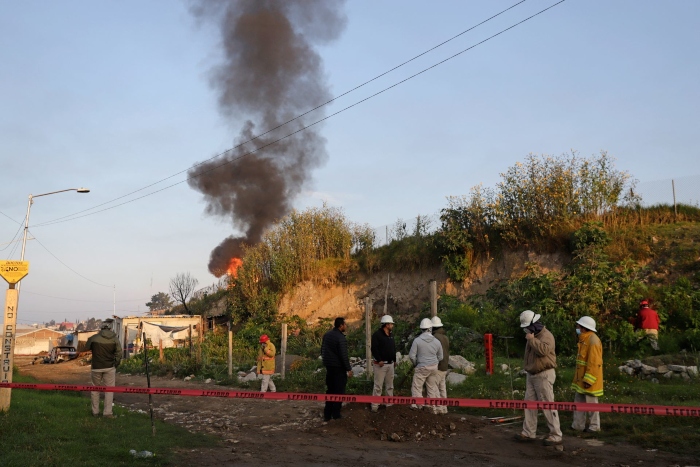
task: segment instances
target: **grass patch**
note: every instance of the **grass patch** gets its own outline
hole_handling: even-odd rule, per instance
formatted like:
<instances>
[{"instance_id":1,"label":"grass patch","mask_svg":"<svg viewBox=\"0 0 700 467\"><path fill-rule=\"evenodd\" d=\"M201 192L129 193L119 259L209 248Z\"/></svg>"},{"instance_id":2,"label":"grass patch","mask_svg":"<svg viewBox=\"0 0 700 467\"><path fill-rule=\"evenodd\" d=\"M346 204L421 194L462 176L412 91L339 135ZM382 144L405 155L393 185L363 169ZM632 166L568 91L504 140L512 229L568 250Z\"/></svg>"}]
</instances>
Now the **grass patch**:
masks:
<instances>
[{"instance_id":1,"label":"grass patch","mask_svg":"<svg viewBox=\"0 0 700 467\"><path fill-rule=\"evenodd\" d=\"M152 437L149 416L130 412L118 406L114 408L115 419L94 418L91 414L90 400L79 393L31 390L13 390L11 407L8 413L0 414L0 451L2 455L1 465L18 467L78 465L83 466L124 466L141 465L162 466L171 465L177 458L177 450L185 446L189 448L211 446L219 443L217 439L201 434L193 434L179 427L156 421L157 437ZM147 450L155 453L155 457L144 459L134 458L130 453L131 448L137 451ZM37 382L25 376L15 374L15 382Z\"/></svg>"},{"instance_id":2,"label":"grass patch","mask_svg":"<svg viewBox=\"0 0 700 467\"><path fill-rule=\"evenodd\" d=\"M581 434L570 428L573 420L573 413L561 411L559 415L564 436L579 436L592 437L611 443L629 442L645 448L655 448L690 455L700 456L700 420L696 418L661 416L647 416L601 413L602 432L593 435ZM700 407L700 378L689 381L662 379L658 384L619 373L617 368L623 361L608 358L605 364L605 394L600 400L601 404L612 403L691 406ZM522 400L525 392L525 378L516 375L522 367L522 359L495 358L495 375L486 376L483 364L476 374L467 378L463 384L448 389L448 395L452 397L502 399L510 399L510 377L499 369L501 364L509 363L514 370L513 377L514 400ZM570 359L560 357L554 389L556 401L573 401L573 394L570 385L573 378L574 364ZM513 415L513 410L459 409L465 413L481 416ZM541 431L547 429L542 418L539 423Z\"/></svg>"}]
</instances>

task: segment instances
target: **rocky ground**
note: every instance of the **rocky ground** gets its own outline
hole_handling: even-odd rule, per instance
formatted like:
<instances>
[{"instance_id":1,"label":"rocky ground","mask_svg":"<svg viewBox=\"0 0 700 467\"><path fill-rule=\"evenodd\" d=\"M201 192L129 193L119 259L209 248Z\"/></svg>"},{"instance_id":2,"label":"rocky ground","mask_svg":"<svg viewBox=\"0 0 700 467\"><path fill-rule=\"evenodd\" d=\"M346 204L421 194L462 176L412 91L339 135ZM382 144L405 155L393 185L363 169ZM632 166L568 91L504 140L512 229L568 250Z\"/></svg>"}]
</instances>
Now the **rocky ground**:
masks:
<instances>
[{"instance_id":1,"label":"rocky ground","mask_svg":"<svg viewBox=\"0 0 700 467\"><path fill-rule=\"evenodd\" d=\"M325 423L321 418L322 404L312 402L266 401L194 397L154 396L154 412L158 419L177 424L193 432L207 432L221 440L207 449L190 449L183 445L178 454L178 466L271 465L311 466L320 465L357 466L443 466L450 463L497 466L522 466L561 465L588 466L699 465L698 459L622 444L615 445L602 443L590 435L565 436L562 450L542 446L539 442L519 443L511 439L519 430L518 422L511 425L494 425L481 418L455 413L441 416L422 411L413 411L404 406L383 407L373 415L365 404L350 404L343 408L343 419ZM51 365L32 365L30 358L18 357L15 362L22 372L45 382L87 384L90 379L89 367L74 361ZM147 412L148 396L135 394L115 394L115 402L130 410ZM212 388L213 384L162 378L152 378L152 387ZM146 385L145 377L117 374L117 385L142 387Z\"/></svg>"}]
</instances>

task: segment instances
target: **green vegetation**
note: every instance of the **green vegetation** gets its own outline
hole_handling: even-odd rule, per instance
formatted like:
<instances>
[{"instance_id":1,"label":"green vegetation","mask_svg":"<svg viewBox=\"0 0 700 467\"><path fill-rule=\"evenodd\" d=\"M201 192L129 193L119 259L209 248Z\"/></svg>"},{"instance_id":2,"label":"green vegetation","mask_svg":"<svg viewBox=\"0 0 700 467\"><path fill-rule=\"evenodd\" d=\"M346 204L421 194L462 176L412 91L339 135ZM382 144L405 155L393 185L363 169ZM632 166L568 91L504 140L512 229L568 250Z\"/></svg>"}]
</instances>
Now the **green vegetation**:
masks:
<instances>
[{"instance_id":1,"label":"green vegetation","mask_svg":"<svg viewBox=\"0 0 700 467\"><path fill-rule=\"evenodd\" d=\"M571 412L559 411L563 436L580 436L594 438L613 443L620 442L630 442L646 448L654 448L691 455L700 456L700 421L696 418L661 416L643 416L624 414L601 413L602 432L594 434L581 434L569 428L574 418ZM635 404L700 406L700 380L696 379L689 382L678 380L662 380L658 384L619 373L617 368L624 360L605 356L605 395L600 399L601 403L624 403ZM461 385L451 388L448 393L452 397L508 399L522 400L525 389L525 378L517 375L523 360L495 357L495 374L486 376L482 364L475 376L470 377ZM570 388L575 365L573 358L559 356L558 360L557 379L554 386L555 401L573 401L573 393ZM509 410L463 409L465 413L480 416L508 416L514 413ZM513 369L513 388L516 393L510 397L510 375L500 370L500 365L506 363ZM697 365L700 355L687 355L688 363Z\"/></svg>"},{"instance_id":2,"label":"green vegetation","mask_svg":"<svg viewBox=\"0 0 700 467\"><path fill-rule=\"evenodd\" d=\"M156 421L157 436L152 437L149 417L143 414L131 413L116 406L114 412L117 417L113 419L95 418L91 416L90 399L75 393L29 390L13 390L11 410L7 413L0 414L0 450L2 457L0 463L4 466L29 467L66 466L70 465L93 466L171 465L177 458L177 451L181 446L202 447L218 443L217 439L198 434L193 434L174 425ZM130 449L138 451L148 450L155 453L155 457L141 459L132 457ZM15 382L34 382L21 375L15 375Z\"/></svg>"}]
</instances>

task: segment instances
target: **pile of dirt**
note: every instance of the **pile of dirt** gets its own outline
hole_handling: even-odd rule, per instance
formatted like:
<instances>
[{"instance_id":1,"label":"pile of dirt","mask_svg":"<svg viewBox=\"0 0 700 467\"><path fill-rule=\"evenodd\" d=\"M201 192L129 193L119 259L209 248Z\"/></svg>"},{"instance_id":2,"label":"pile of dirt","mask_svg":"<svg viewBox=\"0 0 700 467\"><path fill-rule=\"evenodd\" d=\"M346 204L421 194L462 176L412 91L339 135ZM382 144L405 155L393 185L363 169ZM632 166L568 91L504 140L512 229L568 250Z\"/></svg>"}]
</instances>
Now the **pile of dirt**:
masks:
<instances>
[{"instance_id":1,"label":"pile of dirt","mask_svg":"<svg viewBox=\"0 0 700 467\"><path fill-rule=\"evenodd\" d=\"M333 420L311 431L340 436L367 437L384 441L404 442L409 441L418 442L433 439L447 439L460 433L478 433L482 426L478 421L455 415L436 415L427 410L411 410L409 406L399 405L388 407L381 406L377 413L371 413L368 404L349 404L343 407L342 414L343 418L339 420Z\"/></svg>"}]
</instances>

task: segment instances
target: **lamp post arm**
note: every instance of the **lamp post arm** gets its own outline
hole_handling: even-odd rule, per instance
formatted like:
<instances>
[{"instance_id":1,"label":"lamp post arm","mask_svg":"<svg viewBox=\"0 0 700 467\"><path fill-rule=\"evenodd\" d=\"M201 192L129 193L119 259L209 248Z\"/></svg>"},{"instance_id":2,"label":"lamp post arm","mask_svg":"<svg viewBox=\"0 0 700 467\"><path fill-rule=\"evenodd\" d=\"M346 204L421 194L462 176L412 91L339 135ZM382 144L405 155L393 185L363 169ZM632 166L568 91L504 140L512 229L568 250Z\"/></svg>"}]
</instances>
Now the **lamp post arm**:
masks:
<instances>
[{"instance_id":1,"label":"lamp post arm","mask_svg":"<svg viewBox=\"0 0 700 467\"><path fill-rule=\"evenodd\" d=\"M53 194L70 191L80 191L82 192L83 190L90 191L84 188L70 188L72 189L67 189L51 192L41 194L37 195L33 195L34 198ZM29 196L32 197L32 195Z\"/></svg>"}]
</instances>

